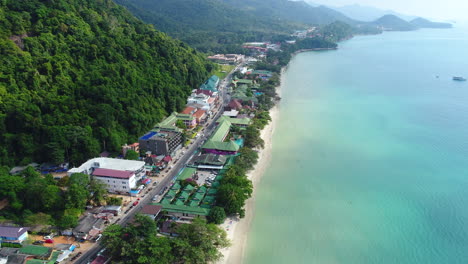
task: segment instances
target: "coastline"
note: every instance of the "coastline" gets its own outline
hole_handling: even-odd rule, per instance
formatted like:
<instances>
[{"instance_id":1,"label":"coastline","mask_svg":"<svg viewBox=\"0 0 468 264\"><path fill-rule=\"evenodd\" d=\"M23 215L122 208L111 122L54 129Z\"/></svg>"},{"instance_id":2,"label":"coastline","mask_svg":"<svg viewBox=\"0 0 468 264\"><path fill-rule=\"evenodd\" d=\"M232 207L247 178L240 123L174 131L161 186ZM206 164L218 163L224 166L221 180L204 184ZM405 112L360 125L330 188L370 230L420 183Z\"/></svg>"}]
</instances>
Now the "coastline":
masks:
<instances>
[{"instance_id":1,"label":"coastline","mask_svg":"<svg viewBox=\"0 0 468 264\"><path fill-rule=\"evenodd\" d=\"M261 132L261 137L265 143L265 147L260 152L258 162L253 170L252 170L246 175L253 182L253 192L252 197L247 200L245 206L245 216L242 220L237 217L228 217L220 227L226 231L227 237L233 244L229 247L221 250L223 257L215 263L220 264L235 264L242 263L244 258L248 235L255 212L254 208L255 202L256 190L268 166L271 159L272 143L273 136L279 117L279 107L280 100L275 105L269 112L272 120ZM279 97L281 94L281 86L283 78L283 74L287 66L282 68L280 75L281 82L276 91Z\"/></svg>"}]
</instances>

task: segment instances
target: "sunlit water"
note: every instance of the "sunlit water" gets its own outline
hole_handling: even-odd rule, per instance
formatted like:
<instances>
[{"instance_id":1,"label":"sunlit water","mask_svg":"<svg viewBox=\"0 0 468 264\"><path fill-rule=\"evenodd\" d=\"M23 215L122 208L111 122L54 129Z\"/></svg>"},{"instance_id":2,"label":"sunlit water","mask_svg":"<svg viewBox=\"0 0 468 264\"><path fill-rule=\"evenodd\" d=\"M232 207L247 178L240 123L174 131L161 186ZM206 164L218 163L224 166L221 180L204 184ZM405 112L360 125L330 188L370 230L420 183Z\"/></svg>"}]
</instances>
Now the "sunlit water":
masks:
<instances>
[{"instance_id":1,"label":"sunlit water","mask_svg":"<svg viewBox=\"0 0 468 264\"><path fill-rule=\"evenodd\" d=\"M340 44L339 50L298 54L291 62L284 76L280 118L273 140L273 156L270 166L257 189L256 210L249 238L245 263L287 263L343 263L356 264L379 263L411 264L468 263L468 82L452 82L452 76L468 76L468 32L460 29L386 33L382 35L358 37Z\"/></svg>"}]
</instances>

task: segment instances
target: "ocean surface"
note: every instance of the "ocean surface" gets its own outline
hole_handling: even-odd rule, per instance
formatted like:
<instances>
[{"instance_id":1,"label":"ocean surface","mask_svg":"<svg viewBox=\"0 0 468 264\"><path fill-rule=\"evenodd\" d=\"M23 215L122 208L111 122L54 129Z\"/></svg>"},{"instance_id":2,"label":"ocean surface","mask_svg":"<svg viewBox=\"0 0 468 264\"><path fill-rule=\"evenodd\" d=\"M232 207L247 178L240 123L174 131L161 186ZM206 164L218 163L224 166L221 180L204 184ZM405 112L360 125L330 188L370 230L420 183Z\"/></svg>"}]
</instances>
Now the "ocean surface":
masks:
<instances>
[{"instance_id":1,"label":"ocean surface","mask_svg":"<svg viewBox=\"0 0 468 264\"><path fill-rule=\"evenodd\" d=\"M452 76L468 76L468 30L456 28L447 30L422 30L410 32L394 32L371 36L362 36L340 43L338 51L301 53L293 59L284 74L281 95L280 116L273 139L273 150L271 163L256 190L255 213L248 241L244 264L274 263L283 264L309 263L384 264L468 264L468 82L452 82Z\"/></svg>"}]
</instances>

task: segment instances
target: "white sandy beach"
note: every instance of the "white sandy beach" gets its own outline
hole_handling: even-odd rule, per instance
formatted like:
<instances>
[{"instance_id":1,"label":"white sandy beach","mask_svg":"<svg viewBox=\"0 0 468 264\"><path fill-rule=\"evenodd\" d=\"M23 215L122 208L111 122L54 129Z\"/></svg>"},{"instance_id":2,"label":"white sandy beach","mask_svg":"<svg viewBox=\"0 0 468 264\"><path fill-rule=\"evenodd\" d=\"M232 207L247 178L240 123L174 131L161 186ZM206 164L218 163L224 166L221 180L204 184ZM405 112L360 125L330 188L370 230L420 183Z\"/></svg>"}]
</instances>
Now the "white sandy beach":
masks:
<instances>
[{"instance_id":1,"label":"white sandy beach","mask_svg":"<svg viewBox=\"0 0 468 264\"><path fill-rule=\"evenodd\" d=\"M227 233L227 238L232 242L232 246L221 251L223 253L224 257L216 263L221 264L237 264L242 263L245 252L247 242L248 234L254 214L254 209L256 189L261 180L261 178L269 164L271 156L272 142L272 138L279 115L279 102L270 111L270 115L272 120L261 132L261 136L265 143L265 148L260 151L258 162L254 170L250 171L247 176L253 181L254 190L251 198L246 201L245 210L245 218L239 220L237 217L229 217L224 223L220 225ZM280 87L277 88L277 93L280 94Z\"/></svg>"}]
</instances>

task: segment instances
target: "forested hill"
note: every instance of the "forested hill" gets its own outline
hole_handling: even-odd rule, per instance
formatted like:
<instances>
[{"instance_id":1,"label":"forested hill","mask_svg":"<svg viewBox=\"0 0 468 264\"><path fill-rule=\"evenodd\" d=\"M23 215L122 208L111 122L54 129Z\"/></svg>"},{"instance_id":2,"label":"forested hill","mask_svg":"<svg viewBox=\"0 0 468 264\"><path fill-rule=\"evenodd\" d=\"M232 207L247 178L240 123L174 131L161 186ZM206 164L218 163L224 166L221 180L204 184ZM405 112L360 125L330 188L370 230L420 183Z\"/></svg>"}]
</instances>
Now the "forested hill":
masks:
<instances>
[{"instance_id":1,"label":"forested hill","mask_svg":"<svg viewBox=\"0 0 468 264\"><path fill-rule=\"evenodd\" d=\"M283 35L287 37L295 30L308 27L300 23L288 21L270 16L258 15L247 10L242 10L219 0L113 0L117 3L127 8L137 17L174 37L183 41L203 52L229 53L240 51L240 43L244 42L253 41L270 40L272 36L279 36Z\"/></svg>"},{"instance_id":2,"label":"forested hill","mask_svg":"<svg viewBox=\"0 0 468 264\"><path fill-rule=\"evenodd\" d=\"M181 108L192 89L204 81L212 66L196 51L141 22L122 7L109 0L0 0L0 164L12 165L38 161L62 162L68 160L76 164L98 154L102 150L116 151L123 144L134 140L157 122L167 113Z\"/></svg>"}]
</instances>

